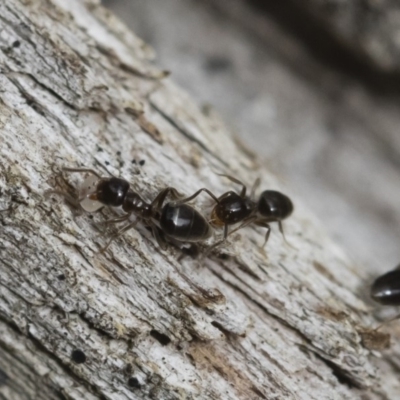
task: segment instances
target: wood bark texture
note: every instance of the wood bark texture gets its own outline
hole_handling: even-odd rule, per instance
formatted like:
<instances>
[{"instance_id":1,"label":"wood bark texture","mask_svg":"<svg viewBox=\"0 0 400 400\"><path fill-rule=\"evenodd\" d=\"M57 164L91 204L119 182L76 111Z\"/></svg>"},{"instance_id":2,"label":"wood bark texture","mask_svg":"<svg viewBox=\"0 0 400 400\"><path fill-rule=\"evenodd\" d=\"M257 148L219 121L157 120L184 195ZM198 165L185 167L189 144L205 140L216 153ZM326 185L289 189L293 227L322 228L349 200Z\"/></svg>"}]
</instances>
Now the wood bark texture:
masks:
<instances>
[{"instance_id":1,"label":"wood bark texture","mask_svg":"<svg viewBox=\"0 0 400 400\"><path fill-rule=\"evenodd\" d=\"M261 176L261 187L280 189L290 195L290 190L255 159L232 135L213 110L199 107L160 70L152 65L153 51L95 1L63 0L0 0L0 128L0 209L0 281L0 398L14 399L395 399L400 387L397 378L400 350L396 342L388 352L377 352L386 335L367 330L376 324L365 298L366 277L327 236L314 218L295 196L296 213L285 224L288 246L275 228L265 251L261 247L264 230L249 227L236 232L223 246L202 261L183 257L174 247L162 252L144 226L137 227L116 240L104 255L98 252L114 229L98 230L94 224L114 215L108 210L80 216L59 197L44 198L45 191L51 189L74 191L85 177L75 174L59 180L57 173L62 166L94 168L103 175L123 176L149 201L164 187L173 186L186 195L204 186L219 195L233 186L215 172L231 174L249 184ZM195 204L206 214L211 208L207 199L200 198ZM86 356L85 362L77 364L77 349ZM210 241L219 239L220 231Z\"/></svg>"}]
</instances>

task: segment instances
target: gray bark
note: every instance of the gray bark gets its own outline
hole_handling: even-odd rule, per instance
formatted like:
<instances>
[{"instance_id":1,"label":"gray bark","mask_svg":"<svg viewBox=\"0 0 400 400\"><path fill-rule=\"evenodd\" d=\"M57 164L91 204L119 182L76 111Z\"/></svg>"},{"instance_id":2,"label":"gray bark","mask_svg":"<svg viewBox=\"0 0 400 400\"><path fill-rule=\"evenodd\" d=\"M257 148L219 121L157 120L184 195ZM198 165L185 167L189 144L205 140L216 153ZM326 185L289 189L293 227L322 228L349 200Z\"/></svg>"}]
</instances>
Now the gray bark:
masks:
<instances>
[{"instance_id":1,"label":"gray bark","mask_svg":"<svg viewBox=\"0 0 400 400\"><path fill-rule=\"evenodd\" d=\"M163 187L171 185L187 195L204 186L219 194L233 186L214 172L229 173L250 184L260 175L263 186L291 192L234 139L224 123L212 110L200 108L157 68L150 63L153 51L96 2L51 0L23 2L1 0L0 4L1 126L0 190L3 208L11 207L0 215L0 395L6 399L94 399L331 399L396 398L396 361L399 355L396 347L378 359L379 340L365 336L374 321L360 289L366 284L366 277L326 235L315 219L295 196L296 213L285 225L290 248L274 230L266 251L259 248L263 231L256 228L246 228L233 235L226 245L203 261L180 259L176 249L161 251L146 229L132 230L117 240L103 256L98 252L108 237L92 225L112 215L106 210L93 215L77 215L60 199L44 199L44 191L56 188L66 190L78 187L83 178L72 174L67 183L55 178L55 170L64 166L86 166L106 174L122 175L149 200ZM87 356L84 363L76 365L71 354L79 348ZM207 200L195 203L206 212ZM231 255L227 259L218 257L218 252ZM142 167L130 161L146 160Z\"/></svg>"}]
</instances>

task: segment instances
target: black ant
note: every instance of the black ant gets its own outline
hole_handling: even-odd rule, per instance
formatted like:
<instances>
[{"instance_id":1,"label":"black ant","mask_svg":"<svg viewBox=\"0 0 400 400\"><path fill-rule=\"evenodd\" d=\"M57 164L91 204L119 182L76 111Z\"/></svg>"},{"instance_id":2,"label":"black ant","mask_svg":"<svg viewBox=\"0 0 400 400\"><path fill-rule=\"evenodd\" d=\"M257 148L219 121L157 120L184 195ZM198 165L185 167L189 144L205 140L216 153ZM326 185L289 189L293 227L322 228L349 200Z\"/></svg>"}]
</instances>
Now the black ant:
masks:
<instances>
[{"instance_id":1,"label":"black ant","mask_svg":"<svg viewBox=\"0 0 400 400\"><path fill-rule=\"evenodd\" d=\"M384 274L380 276L375 280L371 286L370 295L373 300L383 305L396 306L400 306L400 264L397 268ZM376 332L384 325L400 318L400 314L382 323L376 328L372 331Z\"/></svg>"},{"instance_id":2,"label":"black ant","mask_svg":"<svg viewBox=\"0 0 400 400\"><path fill-rule=\"evenodd\" d=\"M400 266L395 269L384 274L377 278L373 283L371 287L371 296L373 300L380 303L384 305L400 306Z\"/></svg>"},{"instance_id":3,"label":"black ant","mask_svg":"<svg viewBox=\"0 0 400 400\"><path fill-rule=\"evenodd\" d=\"M186 204L176 204L172 202L164 203L168 195L176 199L181 197L175 188L168 187L160 191L152 202L148 203L136 192L131 189L129 182L123 179L114 177L102 177L92 169L82 168L63 168L64 172L90 173L90 175L85 181L79 192L77 199L61 191L49 191L45 194L58 194L63 196L71 203L87 212L94 212L104 206L115 207L122 207L125 214L119 217L104 221L102 225L124 222L128 220L132 214L136 216L136 220L123 227L115 234L101 251L105 251L113 240L128 230L135 227L139 220L149 225L157 242L162 249L166 249L167 242L177 243L197 243L208 239L212 233L211 227L205 218L194 208Z\"/></svg>"},{"instance_id":4,"label":"black ant","mask_svg":"<svg viewBox=\"0 0 400 400\"><path fill-rule=\"evenodd\" d=\"M224 228L223 238L211 246L210 250L224 242L229 235L246 226L253 223L267 229L263 246L264 247L268 241L271 231L270 222L277 222L281 233L284 236L282 220L290 216L293 211L293 204L290 198L280 192L272 190L263 191L257 201L254 200L254 195L256 190L260 183L259 179L256 180L252 188L250 197L246 195L247 187L239 180L231 176L223 174L218 174L242 186L242 188L239 194L233 191L228 191L217 198L211 191L205 188L200 189L192 195L175 203L180 204L185 203L195 199L201 192L206 192L216 203L211 213L211 225ZM229 226L241 222L241 224L229 233Z\"/></svg>"}]
</instances>

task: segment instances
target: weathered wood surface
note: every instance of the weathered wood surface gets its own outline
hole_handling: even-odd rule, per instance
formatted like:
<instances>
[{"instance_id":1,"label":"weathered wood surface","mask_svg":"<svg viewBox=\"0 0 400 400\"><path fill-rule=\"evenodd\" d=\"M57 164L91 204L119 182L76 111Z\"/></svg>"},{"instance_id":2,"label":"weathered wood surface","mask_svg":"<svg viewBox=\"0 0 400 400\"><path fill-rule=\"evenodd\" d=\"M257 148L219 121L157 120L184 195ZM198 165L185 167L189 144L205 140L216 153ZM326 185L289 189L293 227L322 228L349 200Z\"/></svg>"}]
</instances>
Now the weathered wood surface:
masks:
<instances>
[{"instance_id":1,"label":"weathered wood surface","mask_svg":"<svg viewBox=\"0 0 400 400\"><path fill-rule=\"evenodd\" d=\"M171 185L188 194L205 185L218 194L232 186L214 172L231 173L250 183L260 175L263 187L281 188L290 195L291 191L236 143L222 121L211 110L201 109L169 79L160 80L164 73L149 63L153 51L94 1L0 1L1 124L0 171L1 208L11 207L0 215L0 395L6 399L243 399L276 398L313 399L396 398L399 350L397 345L380 359L361 343L361 332L374 323L360 293L366 277L331 240L295 195L296 213L285 225L288 240L295 248L287 246L274 231L266 252L259 248L263 232L252 227L238 232L220 252L231 255L220 259L217 252L202 263L189 259L178 260L179 254L173 249L162 253L145 229L132 230L112 244L105 256L97 252L107 238L92 225L110 216L109 212L78 216L60 199L43 199L44 191L56 187L71 188L55 178L54 167L82 165L125 177L150 200L164 186ZM78 365L70 358L76 348L86 353L86 362ZM76 175L67 179L75 188L81 180ZM190 285L181 275L186 273L196 284ZM131 159L146 161L142 167L131 163ZM206 211L207 201L197 203Z\"/></svg>"}]
</instances>

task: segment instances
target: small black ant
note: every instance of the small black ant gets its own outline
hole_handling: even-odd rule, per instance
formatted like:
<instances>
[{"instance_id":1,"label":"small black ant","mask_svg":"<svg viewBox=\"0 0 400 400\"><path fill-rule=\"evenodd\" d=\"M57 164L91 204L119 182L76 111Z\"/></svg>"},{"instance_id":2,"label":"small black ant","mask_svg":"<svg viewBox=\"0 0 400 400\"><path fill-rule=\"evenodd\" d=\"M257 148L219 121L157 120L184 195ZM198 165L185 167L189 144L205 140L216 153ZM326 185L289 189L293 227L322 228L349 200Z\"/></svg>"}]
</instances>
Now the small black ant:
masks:
<instances>
[{"instance_id":1,"label":"small black ant","mask_svg":"<svg viewBox=\"0 0 400 400\"><path fill-rule=\"evenodd\" d=\"M229 235L246 226L253 223L267 229L263 246L264 247L268 241L271 229L269 223L273 222L277 222L281 233L284 236L282 220L290 216L294 209L293 204L289 197L280 192L272 190L263 191L257 201L254 200L254 195L256 190L260 183L259 179L256 180L252 188L250 197L246 195L247 187L239 180L231 176L223 174L217 174L229 179L233 182L243 186L239 194L233 191L228 191L217 198L211 191L205 188L200 189L192 195L175 203L179 204L189 202L198 196L201 192L206 192L216 203L211 213L211 218L210 223L215 227L224 227L223 238L211 246L210 250L224 242ZM229 226L240 222L242 223L236 228L229 233Z\"/></svg>"},{"instance_id":2,"label":"small black ant","mask_svg":"<svg viewBox=\"0 0 400 400\"><path fill-rule=\"evenodd\" d=\"M140 221L150 226L154 237L161 248L166 250L167 242L177 243L197 243L208 239L212 233L211 227L205 218L194 208L186 204L176 204L172 202L164 203L168 195L176 199L181 197L175 188L168 187L160 191L152 202L148 203L136 192L131 189L129 182L123 179L114 177L101 177L95 170L84 168L63 168L64 172L90 173L89 177L85 181L79 191L77 199L62 191L48 191L45 195L56 194L64 196L68 202L88 212L94 212L104 206L115 207L122 207L125 214L119 217L104 221L102 225L124 222L128 220L132 214L136 216L136 220L123 227L115 234L101 251L102 253L107 249L111 242L123 233L134 227Z\"/></svg>"},{"instance_id":3,"label":"small black ant","mask_svg":"<svg viewBox=\"0 0 400 400\"><path fill-rule=\"evenodd\" d=\"M371 296L373 300L384 305L400 306L400 266L395 269L384 274L377 278L373 283L371 287Z\"/></svg>"},{"instance_id":4,"label":"small black ant","mask_svg":"<svg viewBox=\"0 0 400 400\"><path fill-rule=\"evenodd\" d=\"M370 295L373 300L383 305L394 306L400 306L400 264L397 268L384 274L380 276L375 280L371 286ZM383 325L384 325L400 318L400 314L387 320L382 323L376 328L372 331L374 332L378 331Z\"/></svg>"}]
</instances>

